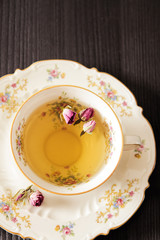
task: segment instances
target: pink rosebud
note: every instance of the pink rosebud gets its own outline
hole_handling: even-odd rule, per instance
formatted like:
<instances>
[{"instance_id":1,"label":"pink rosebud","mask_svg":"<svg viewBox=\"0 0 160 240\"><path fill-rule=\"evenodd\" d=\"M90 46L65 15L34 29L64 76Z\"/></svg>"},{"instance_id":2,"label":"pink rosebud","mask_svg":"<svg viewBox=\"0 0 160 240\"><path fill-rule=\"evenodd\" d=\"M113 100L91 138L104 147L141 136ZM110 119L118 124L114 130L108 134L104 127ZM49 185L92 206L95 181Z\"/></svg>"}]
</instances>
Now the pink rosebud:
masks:
<instances>
[{"instance_id":1,"label":"pink rosebud","mask_svg":"<svg viewBox=\"0 0 160 240\"><path fill-rule=\"evenodd\" d=\"M92 108L88 108L83 110L79 113L80 120L81 119L83 121L88 121L89 119L93 117L94 113L94 109Z\"/></svg>"},{"instance_id":2,"label":"pink rosebud","mask_svg":"<svg viewBox=\"0 0 160 240\"><path fill-rule=\"evenodd\" d=\"M16 83L13 83L11 86L14 88L16 88Z\"/></svg>"},{"instance_id":3,"label":"pink rosebud","mask_svg":"<svg viewBox=\"0 0 160 240\"><path fill-rule=\"evenodd\" d=\"M30 191L32 186L33 185L29 186L26 190L20 189L16 194L14 198L15 198L15 201L20 201L27 197L28 193L28 191Z\"/></svg>"},{"instance_id":4,"label":"pink rosebud","mask_svg":"<svg viewBox=\"0 0 160 240\"><path fill-rule=\"evenodd\" d=\"M30 195L29 201L32 206L40 206L42 203L44 199L44 197L40 191L38 190L34 192Z\"/></svg>"},{"instance_id":5,"label":"pink rosebud","mask_svg":"<svg viewBox=\"0 0 160 240\"><path fill-rule=\"evenodd\" d=\"M71 231L69 227L65 227L64 229L63 227L63 233L64 235L68 235L72 232Z\"/></svg>"},{"instance_id":6,"label":"pink rosebud","mask_svg":"<svg viewBox=\"0 0 160 240\"><path fill-rule=\"evenodd\" d=\"M64 110L63 108L63 113L62 113L65 120L67 124L73 124L73 123L75 119L76 112L73 111L69 109L65 108Z\"/></svg>"},{"instance_id":7,"label":"pink rosebud","mask_svg":"<svg viewBox=\"0 0 160 240\"><path fill-rule=\"evenodd\" d=\"M17 201L23 198L23 197L25 193L26 192L23 192L21 193L17 196L16 201Z\"/></svg>"},{"instance_id":8,"label":"pink rosebud","mask_svg":"<svg viewBox=\"0 0 160 240\"><path fill-rule=\"evenodd\" d=\"M92 120L88 122L83 125L83 131L89 133L90 133L94 130L96 123L94 120Z\"/></svg>"}]
</instances>

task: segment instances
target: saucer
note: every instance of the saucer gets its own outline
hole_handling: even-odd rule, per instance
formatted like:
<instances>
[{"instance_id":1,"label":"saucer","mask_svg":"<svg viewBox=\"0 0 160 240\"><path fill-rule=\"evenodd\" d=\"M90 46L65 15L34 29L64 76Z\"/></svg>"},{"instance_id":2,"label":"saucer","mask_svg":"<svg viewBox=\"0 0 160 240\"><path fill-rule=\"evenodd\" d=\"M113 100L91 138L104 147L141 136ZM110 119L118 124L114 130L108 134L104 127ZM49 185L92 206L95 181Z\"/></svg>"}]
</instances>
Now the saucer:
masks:
<instances>
[{"instance_id":1,"label":"saucer","mask_svg":"<svg viewBox=\"0 0 160 240\"><path fill-rule=\"evenodd\" d=\"M135 213L142 203L144 199L145 190L149 187L148 179L154 168L155 164L155 142L153 132L149 122L142 116L142 108L138 106L135 98L128 88L124 86L121 82L112 76L106 73L98 72L95 68L89 69L76 62L64 60L49 60L45 61L37 62L24 70L17 69L14 74L8 75L1 78L0 85L0 150L1 154L0 165L0 227L11 233L16 234L24 238L43 240L53 239L60 240L90 240L101 234L108 234L110 230L121 226ZM31 207L27 201L25 205L14 205L11 199L18 190L23 188L27 188L31 183L21 172L17 166L13 158L10 145L10 131L13 119L20 105L29 97L40 90L47 87L66 84L69 85L79 86L91 90L106 100L118 115L125 135L137 135L141 137L142 142L141 146L131 151L123 152L121 160L116 170L109 180L98 188L88 193L74 196L59 196L42 190L45 199L41 207Z\"/></svg>"}]
</instances>

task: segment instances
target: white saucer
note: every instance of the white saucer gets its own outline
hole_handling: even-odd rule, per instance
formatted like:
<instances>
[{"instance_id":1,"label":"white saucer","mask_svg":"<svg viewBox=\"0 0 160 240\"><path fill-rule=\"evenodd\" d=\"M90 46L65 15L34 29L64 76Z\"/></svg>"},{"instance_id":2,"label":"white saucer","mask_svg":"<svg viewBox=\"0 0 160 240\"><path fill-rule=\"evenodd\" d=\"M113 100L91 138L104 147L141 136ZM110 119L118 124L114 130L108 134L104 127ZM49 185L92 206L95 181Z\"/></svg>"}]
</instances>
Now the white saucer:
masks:
<instances>
[{"instance_id":1,"label":"white saucer","mask_svg":"<svg viewBox=\"0 0 160 240\"><path fill-rule=\"evenodd\" d=\"M1 155L0 162L0 226L11 233L37 240L46 240L50 239L63 240L73 239L80 240L90 240L101 234L108 234L110 230L118 227L124 224L136 211L144 200L145 189L149 186L148 181L149 177L155 166L155 142L153 132L149 122L142 116L142 108L138 107L134 95L122 83L109 74L98 72L95 68L89 69L73 61L61 60L49 60L34 63L25 70L16 70L14 74L8 75L1 78L0 85L0 151ZM31 95L41 89L54 85L61 85L65 84L84 87L98 94L106 100L114 109L120 118L123 128L124 133L128 135L139 135L143 141L142 146L134 151L124 152L121 160L116 170L110 179L100 187L88 193L77 196L59 196L43 191L45 198L44 202L39 208L31 207L27 202L26 206L15 206L10 199L20 188L25 188L31 184L20 171L15 163L11 152L10 143L10 132L12 121L19 106Z\"/></svg>"}]
</instances>

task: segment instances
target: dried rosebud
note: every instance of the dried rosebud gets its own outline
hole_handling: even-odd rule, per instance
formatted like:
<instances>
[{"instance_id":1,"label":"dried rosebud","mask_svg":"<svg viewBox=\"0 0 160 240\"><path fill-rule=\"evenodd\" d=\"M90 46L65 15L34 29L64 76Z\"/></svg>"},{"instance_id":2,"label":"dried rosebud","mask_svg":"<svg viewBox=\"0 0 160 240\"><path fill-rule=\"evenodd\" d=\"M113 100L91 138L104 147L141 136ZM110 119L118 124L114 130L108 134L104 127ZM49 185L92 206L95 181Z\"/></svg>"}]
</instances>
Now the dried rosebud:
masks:
<instances>
[{"instance_id":1,"label":"dried rosebud","mask_svg":"<svg viewBox=\"0 0 160 240\"><path fill-rule=\"evenodd\" d=\"M40 191L38 190L34 192L30 195L29 201L32 206L40 206L42 203L44 199L44 197Z\"/></svg>"},{"instance_id":2,"label":"dried rosebud","mask_svg":"<svg viewBox=\"0 0 160 240\"><path fill-rule=\"evenodd\" d=\"M18 195L16 199L16 201L18 201L22 199L24 197L25 193L22 193Z\"/></svg>"},{"instance_id":3,"label":"dried rosebud","mask_svg":"<svg viewBox=\"0 0 160 240\"><path fill-rule=\"evenodd\" d=\"M80 135L82 136L85 132L90 133L94 130L96 123L94 120L92 120L86 123L84 123L83 128L83 130Z\"/></svg>"},{"instance_id":4,"label":"dried rosebud","mask_svg":"<svg viewBox=\"0 0 160 240\"><path fill-rule=\"evenodd\" d=\"M94 109L92 108L87 108L83 110L78 114L79 118L74 124L74 125L78 124L82 121L84 121L84 122L89 120L89 119L93 117L94 113Z\"/></svg>"},{"instance_id":5,"label":"dried rosebud","mask_svg":"<svg viewBox=\"0 0 160 240\"><path fill-rule=\"evenodd\" d=\"M62 113L65 120L67 124L73 124L75 119L76 112L73 111L69 109L65 108L64 110L63 108L63 113Z\"/></svg>"},{"instance_id":6,"label":"dried rosebud","mask_svg":"<svg viewBox=\"0 0 160 240\"><path fill-rule=\"evenodd\" d=\"M32 189L32 185L30 186L26 189L24 190L25 189L21 189L14 195L13 199L17 202L18 201L20 201L26 198L28 194L28 192L32 191L31 187Z\"/></svg>"},{"instance_id":7,"label":"dried rosebud","mask_svg":"<svg viewBox=\"0 0 160 240\"><path fill-rule=\"evenodd\" d=\"M89 119L93 117L94 113L94 109L92 108L88 108L83 110L79 113L80 120L81 119L83 121L88 121Z\"/></svg>"}]
</instances>

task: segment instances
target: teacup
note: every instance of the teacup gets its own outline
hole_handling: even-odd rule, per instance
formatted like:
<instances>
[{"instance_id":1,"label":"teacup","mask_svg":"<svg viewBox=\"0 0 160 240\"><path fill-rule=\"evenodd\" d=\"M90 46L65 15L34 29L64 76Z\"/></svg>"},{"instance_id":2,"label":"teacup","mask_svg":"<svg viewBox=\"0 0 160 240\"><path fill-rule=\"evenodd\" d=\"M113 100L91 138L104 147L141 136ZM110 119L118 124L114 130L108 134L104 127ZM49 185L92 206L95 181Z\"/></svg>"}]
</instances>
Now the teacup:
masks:
<instances>
[{"instance_id":1,"label":"teacup","mask_svg":"<svg viewBox=\"0 0 160 240\"><path fill-rule=\"evenodd\" d=\"M124 136L119 119L109 104L96 94L84 88L75 86L63 85L61 86L55 86L48 88L42 90L32 96L21 106L16 115L11 128L11 146L14 158L18 166L25 176L33 183L39 187L52 193L64 195L72 195L84 193L93 190L105 182L114 172L121 158L123 150L132 148L141 143L139 136ZM70 110L80 109L84 106L94 109L94 115L89 119L80 119L80 110L77 116L80 126L72 124L68 125L63 117L63 110L66 108ZM55 113L60 122L58 126L62 131L58 130L47 133L48 130L43 131L43 127L36 131L37 126L48 116L49 123L55 125L54 115ZM32 130L31 127L33 120L30 116L42 106L46 106L48 110L41 113L38 117ZM97 119L97 125L91 134L83 129L85 123ZM44 177L41 177L40 170L33 168L34 157L40 160L41 168L45 173ZM94 174L86 173L84 168L92 169L92 158L94 163L99 164ZM74 129L76 134L81 129L83 134L80 137L74 136ZM91 144L92 148L88 151L86 146ZM63 176L60 169L69 175ZM84 177L79 171L80 165L82 172L84 171ZM82 167L80 164L80 158L83 165ZM63 147L59 146L63 141ZM43 161L46 157L46 161L45 165ZM51 164L49 170L46 168ZM101 165L97 162L101 160ZM99 153L104 151L104 154ZM28 135L29 140L26 139ZM92 147L92 140L94 144ZM37 136L38 140L35 140Z\"/></svg>"}]
</instances>

